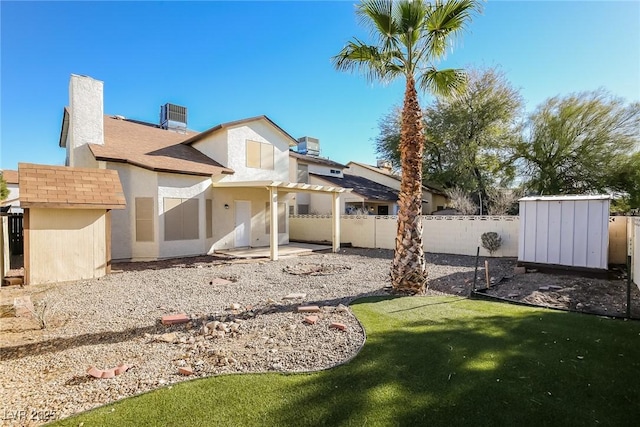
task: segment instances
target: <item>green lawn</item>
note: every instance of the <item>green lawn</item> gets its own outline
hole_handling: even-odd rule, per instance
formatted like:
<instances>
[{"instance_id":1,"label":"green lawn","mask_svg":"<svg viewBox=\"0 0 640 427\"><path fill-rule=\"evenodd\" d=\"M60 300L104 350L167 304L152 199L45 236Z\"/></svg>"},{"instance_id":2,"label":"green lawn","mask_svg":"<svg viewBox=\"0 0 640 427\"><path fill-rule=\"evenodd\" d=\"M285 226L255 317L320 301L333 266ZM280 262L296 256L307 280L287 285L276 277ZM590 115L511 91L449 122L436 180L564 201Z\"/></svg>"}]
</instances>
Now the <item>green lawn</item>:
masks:
<instances>
[{"instance_id":1,"label":"green lawn","mask_svg":"<svg viewBox=\"0 0 640 427\"><path fill-rule=\"evenodd\" d=\"M119 402L60 422L55 425L76 426L112 425L201 426L354 425L636 425L640 417L640 322L613 320L591 316L449 297L408 297L404 298L368 298L353 304L353 310L367 330L368 340L360 354L348 364L321 373L288 375L268 374L222 376L186 382Z\"/></svg>"}]
</instances>

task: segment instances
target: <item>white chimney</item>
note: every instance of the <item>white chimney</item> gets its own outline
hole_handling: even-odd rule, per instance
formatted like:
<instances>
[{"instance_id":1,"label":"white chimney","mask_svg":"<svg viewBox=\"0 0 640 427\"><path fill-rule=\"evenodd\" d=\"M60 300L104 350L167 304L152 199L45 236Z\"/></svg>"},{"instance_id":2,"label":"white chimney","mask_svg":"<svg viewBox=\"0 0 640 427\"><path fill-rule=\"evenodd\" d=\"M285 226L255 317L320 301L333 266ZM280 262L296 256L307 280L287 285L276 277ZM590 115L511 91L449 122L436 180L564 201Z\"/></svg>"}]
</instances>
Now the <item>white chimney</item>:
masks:
<instances>
[{"instance_id":1,"label":"white chimney","mask_svg":"<svg viewBox=\"0 0 640 427\"><path fill-rule=\"evenodd\" d=\"M96 163L86 144L94 144L104 145L103 100L103 82L90 77L72 74L69 86L69 138L67 145L67 155L69 166L90 167L95 167Z\"/></svg>"},{"instance_id":2,"label":"white chimney","mask_svg":"<svg viewBox=\"0 0 640 427\"><path fill-rule=\"evenodd\" d=\"M384 159L377 159L377 167L389 173L391 173L392 169L392 165L391 161Z\"/></svg>"}]
</instances>

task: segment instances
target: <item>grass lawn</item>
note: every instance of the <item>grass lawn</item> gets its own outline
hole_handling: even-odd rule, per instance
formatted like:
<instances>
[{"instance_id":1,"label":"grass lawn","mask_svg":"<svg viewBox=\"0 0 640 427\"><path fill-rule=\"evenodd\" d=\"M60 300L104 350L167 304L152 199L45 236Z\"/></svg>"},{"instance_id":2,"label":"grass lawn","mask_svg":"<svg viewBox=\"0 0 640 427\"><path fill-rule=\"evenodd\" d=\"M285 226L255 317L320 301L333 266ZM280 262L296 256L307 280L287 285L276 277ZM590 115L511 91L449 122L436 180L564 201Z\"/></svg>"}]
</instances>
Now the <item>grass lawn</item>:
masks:
<instances>
[{"instance_id":1,"label":"grass lawn","mask_svg":"<svg viewBox=\"0 0 640 427\"><path fill-rule=\"evenodd\" d=\"M222 376L186 382L103 407L57 423L65 426L126 425L177 426L386 425L636 425L640 417L640 323L452 297L409 297L405 298L367 298L353 304L353 310L365 326L368 336L367 343L359 355L348 364L327 371L310 374L263 374Z\"/></svg>"}]
</instances>

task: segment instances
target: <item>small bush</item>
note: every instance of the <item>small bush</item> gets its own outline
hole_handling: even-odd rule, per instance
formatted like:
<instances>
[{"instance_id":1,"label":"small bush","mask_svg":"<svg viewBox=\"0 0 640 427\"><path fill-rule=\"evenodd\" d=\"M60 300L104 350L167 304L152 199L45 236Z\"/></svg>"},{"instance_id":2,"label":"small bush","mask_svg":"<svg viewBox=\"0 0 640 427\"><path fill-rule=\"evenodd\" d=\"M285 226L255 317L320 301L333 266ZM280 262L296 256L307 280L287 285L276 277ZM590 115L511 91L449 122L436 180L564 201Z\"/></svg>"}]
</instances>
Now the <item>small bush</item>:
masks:
<instances>
[{"instance_id":1,"label":"small bush","mask_svg":"<svg viewBox=\"0 0 640 427\"><path fill-rule=\"evenodd\" d=\"M495 232L485 232L481 236L482 247L489 251L490 255L493 256L493 253L497 251L501 247L502 241L500 236Z\"/></svg>"}]
</instances>

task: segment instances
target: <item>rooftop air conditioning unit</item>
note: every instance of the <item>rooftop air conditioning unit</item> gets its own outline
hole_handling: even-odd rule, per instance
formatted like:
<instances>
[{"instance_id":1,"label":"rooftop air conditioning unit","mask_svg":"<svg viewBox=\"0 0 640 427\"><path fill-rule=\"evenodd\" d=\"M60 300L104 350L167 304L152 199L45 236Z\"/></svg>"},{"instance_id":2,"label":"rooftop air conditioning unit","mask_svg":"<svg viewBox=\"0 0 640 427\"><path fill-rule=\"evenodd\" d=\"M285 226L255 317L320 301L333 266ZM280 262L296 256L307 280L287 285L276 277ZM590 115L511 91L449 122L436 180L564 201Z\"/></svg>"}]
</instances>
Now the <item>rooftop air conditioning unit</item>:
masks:
<instances>
[{"instance_id":1,"label":"rooftop air conditioning unit","mask_svg":"<svg viewBox=\"0 0 640 427\"><path fill-rule=\"evenodd\" d=\"M305 136L298 139L298 153L300 154L312 156L319 156L320 152L319 143L319 139Z\"/></svg>"},{"instance_id":2,"label":"rooftop air conditioning unit","mask_svg":"<svg viewBox=\"0 0 640 427\"><path fill-rule=\"evenodd\" d=\"M160 128L170 130L180 133L186 133L187 129L187 108L169 103L167 103L161 107L160 114Z\"/></svg>"}]
</instances>

